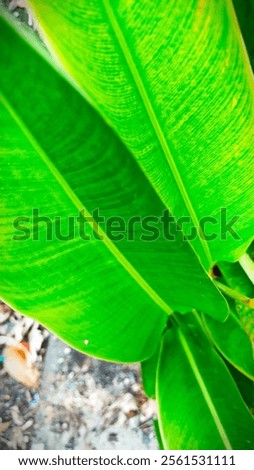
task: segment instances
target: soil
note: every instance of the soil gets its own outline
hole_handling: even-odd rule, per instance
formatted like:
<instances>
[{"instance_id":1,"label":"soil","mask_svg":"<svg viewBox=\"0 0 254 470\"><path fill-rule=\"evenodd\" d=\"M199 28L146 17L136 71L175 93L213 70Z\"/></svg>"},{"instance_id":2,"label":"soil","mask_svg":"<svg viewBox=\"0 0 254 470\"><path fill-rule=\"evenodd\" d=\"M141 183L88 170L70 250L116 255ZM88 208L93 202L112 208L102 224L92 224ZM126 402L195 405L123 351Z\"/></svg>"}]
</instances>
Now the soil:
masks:
<instances>
[{"instance_id":1,"label":"soil","mask_svg":"<svg viewBox=\"0 0 254 470\"><path fill-rule=\"evenodd\" d=\"M51 449L55 450L68 449L158 449L153 426L153 420L156 416L155 402L144 395L141 384L139 367L137 364L127 365L115 364L97 360L77 352L50 334L38 324L14 311L1 302L0 309L0 355L4 354L4 348L11 341L23 341L28 342L34 362L40 373L39 389L28 388L15 380L6 372L3 361L1 365L0 408L0 449Z\"/></svg>"}]
</instances>

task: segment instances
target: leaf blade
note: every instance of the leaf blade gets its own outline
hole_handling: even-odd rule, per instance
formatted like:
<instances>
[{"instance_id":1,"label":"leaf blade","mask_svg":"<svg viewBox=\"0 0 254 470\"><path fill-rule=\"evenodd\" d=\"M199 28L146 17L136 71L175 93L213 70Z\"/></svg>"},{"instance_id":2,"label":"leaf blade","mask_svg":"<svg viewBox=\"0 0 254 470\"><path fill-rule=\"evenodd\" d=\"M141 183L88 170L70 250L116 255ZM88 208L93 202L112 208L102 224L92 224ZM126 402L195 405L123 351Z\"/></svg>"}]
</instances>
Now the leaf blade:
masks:
<instances>
[{"instance_id":1,"label":"leaf blade","mask_svg":"<svg viewBox=\"0 0 254 470\"><path fill-rule=\"evenodd\" d=\"M211 449L215 450L224 449L252 449L254 445L252 437L254 423L226 367L209 343L200 329L182 327L175 327L168 331L164 337L164 345L162 350L157 379L157 395L159 407L159 421L164 447L172 449ZM227 406L230 401L231 407Z\"/></svg>"},{"instance_id":2,"label":"leaf blade","mask_svg":"<svg viewBox=\"0 0 254 470\"><path fill-rule=\"evenodd\" d=\"M252 344L236 315L231 311L230 315L224 323L219 324L203 316L203 321L207 331L215 345L223 356L235 367L246 376L253 380L254 380L254 361Z\"/></svg>"},{"instance_id":3,"label":"leaf blade","mask_svg":"<svg viewBox=\"0 0 254 470\"><path fill-rule=\"evenodd\" d=\"M167 207L171 209L175 217L191 217L194 226L204 218L212 217L215 239L203 239L201 227L197 231L199 236L192 240L193 247L206 267L219 260L237 261L251 242L252 230L248 221L251 214L251 202L254 196L250 179L250 160L254 111L252 104L253 79L231 2L222 0L217 4L210 2L202 5L196 0L186 7L184 0L175 4L147 2L141 13L140 6L133 1L131 8L127 1L117 2L113 7L106 0L84 7L77 3L68 3L69 16L65 14L57 2L31 2L40 22L50 48L54 50L68 72L90 96L95 106L112 125L133 153ZM71 57L61 30L68 31L73 45L78 45L78 57ZM236 198L234 185L230 184L232 171L237 171L238 186ZM238 234L226 237L228 218ZM235 141L235 133L241 134L241 143ZM191 224L185 224L185 234L189 229ZM52 30L52 26L57 23L58 30ZM249 195L246 199L242 197L247 190ZM79 18L73 23L72 17ZM235 60L234 69L230 64ZM192 61L187 61L191 53ZM184 8L186 17L181 14Z\"/></svg>"},{"instance_id":4,"label":"leaf blade","mask_svg":"<svg viewBox=\"0 0 254 470\"><path fill-rule=\"evenodd\" d=\"M160 344L159 344L156 349L153 355L145 361L141 362L141 367L142 385L145 392L148 397L153 399L156 398L156 376L160 350Z\"/></svg>"},{"instance_id":5,"label":"leaf blade","mask_svg":"<svg viewBox=\"0 0 254 470\"><path fill-rule=\"evenodd\" d=\"M87 228L91 241L91 252L83 239L76 236L63 243L61 239L18 241L13 240L13 221L19 216L29 215L33 237L38 232L40 213L33 218L33 208L40 208L44 217L54 221L53 228L57 226L57 217L63 218L63 226L68 230L67 220L75 218L75 230L79 227L76 210L84 205L80 200L85 200L86 217L94 207L101 207L104 217L116 216L121 208L125 220L138 213L145 217L153 210L159 217L163 207L135 162L115 136L83 99L52 66L43 48L34 41L31 47L25 37L4 19L0 19L3 39L0 56L3 67L0 82L3 94L8 95L9 105L6 100L1 116L2 150L6 163L1 177L4 197L2 201L3 211L3 235L1 296L18 310L35 318L73 346L83 351L105 359L127 362L143 360L151 355L158 342L166 321L165 308L170 315L172 305L184 311L196 301L211 313L222 312L221 319L227 315L227 306L223 298L195 259L191 249L182 240L181 234L175 229L176 241L169 244L162 238L156 241L156 245L135 240L131 243L123 243L116 246L94 238L92 221ZM186 287L186 297L182 296L177 273L182 274L182 280ZM17 75L25 78L17 89L12 86ZM13 56L13 50L19 51L23 59ZM161 273L156 275L158 259L161 267ZM124 305L127 291L131 301ZM200 294L200 283L204 287L203 298ZM115 199L114 190L119 195L119 202ZM72 309L70 317L67 312L70 304ZM68 102L68 112L64 112L64 106ZM40 81L35 79L40 69ZM154 301L164 298L160 305ZM140 280L138 288L136 273ZM23 96L29 97L24 103ZM80 119L76 120L77 111Z\"/></svg>"}]
</instances>

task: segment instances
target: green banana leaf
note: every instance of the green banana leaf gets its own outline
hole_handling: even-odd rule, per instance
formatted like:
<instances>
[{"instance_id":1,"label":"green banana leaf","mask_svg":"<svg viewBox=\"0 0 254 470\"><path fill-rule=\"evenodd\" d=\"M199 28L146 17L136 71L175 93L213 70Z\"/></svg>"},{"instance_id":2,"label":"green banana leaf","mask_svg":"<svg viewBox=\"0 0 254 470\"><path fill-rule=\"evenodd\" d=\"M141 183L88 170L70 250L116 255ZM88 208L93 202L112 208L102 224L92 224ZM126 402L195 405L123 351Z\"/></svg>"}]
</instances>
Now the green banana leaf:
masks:
<instances>
[{"instance_id":1,"label":"green banana leaf","mask_svg":"<svg viewBox=\"0 0 254 470\"><path fill-rule=\"evenodd\" d=\"M213 342L221 354L236 368L243 374L244 374L251 379L254 380L254 361L252 344L239 319L235 313L231 311L226 321L221 324L214 320L203 316L203 320L205 327Z\"/></svg>"},{"instance_id":2,"label":"green banana leaf","mask_svg":"<svg viewBox=\"0 0 254 470\"><path fill-rule=\"evenodd\" d=\"M245 305L240 302L236 302L236 310L238 317L239 317L244 329L252 342L253 344L254 342L254 310L253 308L249 308Z\"/></svg>"},{"instance_id":3,"label":"green banana leaf","mask_svg":"<svg viewBox=\"0 0 254 470\"><path fill-rule=\"evenodd\" d=\"M172 327L164 336L157 376L157 387L156 396L158 401L159 417L159 425L163 444L166 449L199 450L241 449L245 450L254 449L254 421L239 392L225 364L213 348L201 328L180 325Z\"/></svg>"},{"instance_id":4,"label":"green banana leaf","mask_svg":"<svg viewBox=\"0 0 254 470\"><path fill-rule=\"evenodd\" d=\"M222 0L202 2L198 0L170 2L166 0L140 2L132 0L95 0L91 2L67 0L63 3L56 0L30 0L30 5L39 22L40 28L47 45L82 90L89 95L92 103L112 126L131 151L163 202L171 211L191 241L193 247L207 269L220 260L235 262L245 252L252 239L253 229L251 221L254 199L252 160L254 141L254 110L253 101L254 81L249 61L231 0ZM197 236L193 237L192 227L196 228Z\"/></svg>"},{"instance_id":5,"label":"green banana leaf","mask_svg":"<svg viewBox=\"0 0 254 470\"><path fill-rule=\"evenodd\" d=\"M220 270L227 284L232 288L238 292L250 298L254 298L254 288L253 284L242 268L240 263L231 263L223 262L219 264Z\"/></svg>"},{"instance_id":6,"label":"green banana leaf","mask_svg":"<svg viewBox=\"0 0 254 470\"><path fill-rule=\"evenodd\" d=\"M145 392L147 396L153 399L156 398L156 376L159 357L160 351L160 342L159 344L153 355L145 361L142 362L141 365L142 385Z\"/></svg>"},{"instance_id":7,"label":"green banana leaf","mask_svg":"<svg viewBox=\"0 0 254 470\"><path fill-rule=\"evenodd\" d=\"M240 263L233 263L222 262L219 266L224 278L228 285L240 294L244 295L251 299L254 299L254 288L253 284L249 278L244 271ZM254 342L254 309L250 306L246 306L243 302L236 301L233 308L236 312L247 334L252 342ZM251 262L251 258L249 258L250 264Z\"/></svg>"},{"instance_id":8,"label":"green banana leaf","mask_svg":"<svg viewBox=\"0 0 254 470\"><path fill-rule=\"evenodd\" d=\"M254 416L254 381L245 376L229 363L225 361L226 365L230 372L241 394L243 399L250 411L253 416Z\"/></svg>"},{"instance_id":9,"label":"green banana leaf","mask_svg":"<svg viewBox=\"0 0 254 470\"><path fill-rule=\"evenodd\" d=\"M4 17L0 19L1 37L0 60L1 64L0 87L2 97L0 126L2 163L1 184L2 195L1 208L2 219L1 280L0 294L4 300L23 313L35 318L77 349L104 359L127 362L143 360L152 355L158 343L168 315L175 309L185 312L193 306L221 320L226 318L229 309L223 297L201 266L189 245L183 238L175 223L171 223L175 238L169 242L161 233L152 241L141 240L141 224L127 234L134 239L114 241L105 233L105 224L91 218L94 209L99 208L101 217L122 216L122 222L126 223L133 217L160 216L165 208L133 158L103 121L53 64L44 48L32 34L20 26L15 27L3 12ZM76 219L79 215L85 223L85 240ZM19 87L15 86L16 77L20 77ZM72 217L74 221L71 230L68 223Z\"/></svg>"},{"instance_id":10,"label":"green banana leaf","mask_svg":"<svg viewBox=\"0 0 254 470\"><path fill-rule=\"evenodd\" d=\"M164 449L160 433L159 427L158 420L153 420L154 429L158 443L159 447L160 450L164 450Z\"/></svg>"}]
</instances>

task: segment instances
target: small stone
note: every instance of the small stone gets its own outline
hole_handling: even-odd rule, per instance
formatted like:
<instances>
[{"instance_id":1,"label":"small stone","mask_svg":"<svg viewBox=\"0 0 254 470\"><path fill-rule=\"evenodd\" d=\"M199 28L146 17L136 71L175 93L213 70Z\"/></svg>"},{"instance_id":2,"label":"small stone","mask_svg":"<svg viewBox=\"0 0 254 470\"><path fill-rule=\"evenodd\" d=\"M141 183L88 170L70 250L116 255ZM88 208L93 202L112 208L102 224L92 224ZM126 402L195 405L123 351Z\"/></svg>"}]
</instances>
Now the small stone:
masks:
<instances>
[{"instance_id":1,"label":"small stone","mask_svg":"<svg viewBox=\"0 0 254 470\"><path fill-rule=\"evenodd\" d=\"M139 420L139 416L137 415L132 417L128 420L129 427L133 429L136 428L138 428L140 423Z\"/></svg>"},{"instance_id":2,"label":"small stone","mask_svg":"<svg viewBox=\"0 0 254 470\"><path fill-rule=\"evenodd\" d=\"M32 450L45 450L45 447L43 443L34 443L32 446Z\"/></svg>"},{"instance_id":3,"label":"small stone","mask_svg":"<svg viewBox=\"0 0 254 470\"><path fill-rule=\"evenodd\" d=\"M121 401L121 408L123 412L127 414L128 412L137 410L137 404L134 398L130 393L126 393L122 398Z\"/></svg>"},{"instance_id":4,"label":"small stone","mask_svg":"<svg viewBox=\"0 0 254 470\"><path fill-rule=\"evenodd\" d=\"M134 383L131 388L134 393L138 393L140 390L140 385L138 383Z\"/></svg>"},{"instance_id":5,"label":"small stone","mask_svg":"<svg viewBox=\"0 0 254 470\"><path fill-rule=\"evenodd\" d=\"M22 427L23 432L24 431L30 428L33 424L33 420L31 419L30 418L27 422L26 421Z\"/></svg>"},{"instance_id":6,"label":"small stone","mask_svg":"<svg viewBox=\"0 0 254 470\"><path fill-rule=\"evenodd\" d=\"M23 418L20 413L18 406L15 405L10 408L12 418L14 423L18 426L24 425L23 424Z\"/></svg>"}]
</instances>

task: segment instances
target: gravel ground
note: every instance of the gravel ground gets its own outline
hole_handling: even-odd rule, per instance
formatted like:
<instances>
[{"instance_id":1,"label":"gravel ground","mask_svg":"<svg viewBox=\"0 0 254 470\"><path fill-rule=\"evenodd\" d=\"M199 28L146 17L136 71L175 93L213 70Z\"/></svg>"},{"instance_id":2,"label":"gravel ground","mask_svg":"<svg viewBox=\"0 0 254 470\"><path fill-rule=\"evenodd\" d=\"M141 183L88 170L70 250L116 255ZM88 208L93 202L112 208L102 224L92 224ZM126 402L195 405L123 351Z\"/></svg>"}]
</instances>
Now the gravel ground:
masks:
<instances>
[{"instance_id":1,"label":"gravel ground","mask_svg":"<svg viewBox=\"0 0 254 470\"><path fill-rule=\"evenodd\" d=\"M58 340L52 337L49 342L44 372L41 386L40 403L36 419L32 449L140 449L157 448L153 427L153 417L155 417L155 409L154 402L145 397L141 389L139 377L139 369L137 365L122 365L103 362L83 355L71 349Z\"/></svg>"},{"instance_id":2,"label":"gravel ground","mask_svg":"<svg viewBox=\"0 0 254 470\"><path fill-rule=\"evenodd\" d=\"M0 374L1 381L0 392L0 449L51 449L55 450L68 449L157 449L157 444L153 428L153 420L156 416L155 401L147 399L142 390L138 364L126 365L114 364L94 359L72 349L49 333L38 324L10 309L1 302L0 309L0 353L2 360ZM27 387L15 379L8 373L6 347L19 348L21 344L29 345L29 355L32 359L34 371L39 372L40 376L38 388ZM19 376L24 363L17 362L15 373L17 379L23 380L23 375ZM30 367L28 362L23 367Z\"/></svg>"},{"instance_id":3,"label":"gravel ground","mask_svg":"<svg viewBox=\"0 0 254 470\"><path fill-rule=\"evenodd\" d=\"M30 449L32 438L32 431L39 400L38 390L35 388L27 388L8 374L6 369L5 350L6 346L15 347L19 347L20 342L24 341L30 345L30 356L35 364L37 372L42 372L44 365L44 358L48 340L48 332L39 325L31 320L22 316L16 312L12 311L8 306L0 301L0 353L1 357L0 372L0 449ZM19 372L19 362L16 368Z\"/></svg>"}]
</instances>

